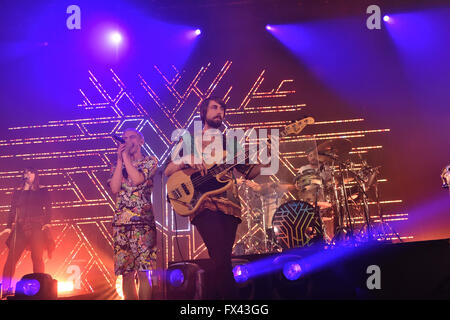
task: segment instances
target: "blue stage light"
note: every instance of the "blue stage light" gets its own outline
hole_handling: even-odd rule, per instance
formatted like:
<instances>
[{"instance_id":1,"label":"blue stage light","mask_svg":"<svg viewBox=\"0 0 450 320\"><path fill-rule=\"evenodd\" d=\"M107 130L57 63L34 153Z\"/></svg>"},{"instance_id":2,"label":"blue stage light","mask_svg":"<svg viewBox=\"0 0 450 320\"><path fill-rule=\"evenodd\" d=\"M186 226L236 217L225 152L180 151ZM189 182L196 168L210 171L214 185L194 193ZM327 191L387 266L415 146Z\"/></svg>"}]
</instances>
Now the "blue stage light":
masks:
<instances>
[{"instance_id":1,"label":"blue stage light","mask_svg":"<svg viewBox=\"0 0 450 320\"><path fill-rule=\"evenodd\" d=\"M299 263L294 261L290 261L285 264L283 268L283 273L286 278L287 279L293 281L299 279L302 273L302 269Z\"/></svg>"},{"instance_id":2,"label":"blue stage light","mask_svg":"<svg viewBox=\"0 0 450 320\"><path fill-rule=\"evenodd\" d=\"M383 19L385 22L389 22L390 18L388 15L385 15L383 18Z\"/></svg>"},{"instance_id":3,"label":"blue stage light","mask_svg":"<svg viewBox=\"0 0 450 320\"><path fill-rule=\"evenodd\" d=\"M169 283L174 287L179 287L183 284L185 279L184 277L184 273L179 269L174 269L170 271L169 278Z\"/></svg>"},{"instance_id":4,"label":"blue stage light","mask_svg":"<svg viewBox=\"0 0 450 320\"><path fill-rule=\"evenodd\" d=\"M40 283L38 280L34 279L30 279L26 280L21 280L17 286L15 290L27 296L33 296L37 294L39 292L40 288Z\"/></svg>"},{"instance_id":5,"label":"blue stage light","mask_svg":"<svg viewBox=\"0 0 450 320\"><path fill-rule=\"evenodd\" d=\"M201 30L200 29L196 29L195 31L195 35L197 35L197 36L201 34Z\"/></svg>"},{"instance_id":6,"label":"blue stage light","mask_svg":"<svg viewBox=\"0 0 450 320\"><path fill-rule=\"evenodd\" d=\"M249 272L248 268L244 265L236 265L233 269L233 273L235 281L238 283L242 283L247 281L249 277Z\"/></svg>"}]
</instances>

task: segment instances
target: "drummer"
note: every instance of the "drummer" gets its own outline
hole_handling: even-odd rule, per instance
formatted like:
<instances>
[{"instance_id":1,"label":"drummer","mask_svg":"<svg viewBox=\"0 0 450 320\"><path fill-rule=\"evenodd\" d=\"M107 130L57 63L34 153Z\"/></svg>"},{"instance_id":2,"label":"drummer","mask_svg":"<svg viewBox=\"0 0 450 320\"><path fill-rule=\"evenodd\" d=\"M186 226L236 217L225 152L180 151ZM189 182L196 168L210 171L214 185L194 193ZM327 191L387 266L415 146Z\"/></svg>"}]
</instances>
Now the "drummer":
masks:
<instances>
[{"instance_id":1,"label":"drummer","mask_svg":"<svg viewBox=\"0 0 450 320\"><path fill-rule=\"evenodd\" d=\"M329 240L333 237L334 223L331 209L332 205L330 200L327 196L329 193L327 188L331 185L332 177L332 172L330 167L327 163L328 158L324 156L318 155L317 147L306 152L308 163L299 169L294 182L297 188L297 200L305 201L313 205L317 204L320 209L320 214L322 221L326 240Z\"/></svg>"},{"instance_id":2,"label":"drummer","mask_svg":"<svg viewBox=\"0 0 450 320\"><path fill-rule=\"evenodd\" d=\"M328 185L331 181L332 177L331 170L329 166L326 162L327 158L324 156L319 156L316 147L314 149L307 151L307 156L308 164L301 167L298 171L297 177L301 176L309 172L314 172L320 175L325 185Z\"/></svg>"}]
</instances>

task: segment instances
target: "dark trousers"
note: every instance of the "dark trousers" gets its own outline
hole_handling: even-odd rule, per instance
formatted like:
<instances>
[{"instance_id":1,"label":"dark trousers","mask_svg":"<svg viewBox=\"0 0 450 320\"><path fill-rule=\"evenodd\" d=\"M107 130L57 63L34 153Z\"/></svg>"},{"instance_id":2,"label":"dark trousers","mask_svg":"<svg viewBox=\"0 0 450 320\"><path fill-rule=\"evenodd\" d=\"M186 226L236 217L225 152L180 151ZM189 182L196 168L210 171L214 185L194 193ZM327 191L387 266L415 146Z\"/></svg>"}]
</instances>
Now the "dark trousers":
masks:
<instances>
[{"instance_id":1,"label":"dark trousers","mask_svg":"<svg viewBox=\"0 0 450 320\"><path fill-rule=\"evenodd\" d=\"M3 289L8 290L11 284L11 279L15 272L16 265L22 254L25 249L30 249L34 273L44 273L44 265L43 254L45 245L44 238L44 232L38 227L34 227L30 230L24 231L20 226L12 232L7 242L9 250L3 272L3 280L4 284ZM15 235L16 230L17 234Z\"/></svg>"},{"instance_id":2,"label":"dark trousers","mask_svg":"<svg viewBox=\"0 0 450 320\"><path fill-rule=\"evenodd\" d=\"M225 214L219 211L213 211L206 209L198 214L193 220L192 223L198 230L208 250L209 255L214 265L213 273L208 275L208 279L212 280L212 285L217 291L217 299L237 299L237 289L232 271L232 265L231 258L233 245L235 240L237 227L240 222L238 218Z\"/></svg>"}]
</instances>

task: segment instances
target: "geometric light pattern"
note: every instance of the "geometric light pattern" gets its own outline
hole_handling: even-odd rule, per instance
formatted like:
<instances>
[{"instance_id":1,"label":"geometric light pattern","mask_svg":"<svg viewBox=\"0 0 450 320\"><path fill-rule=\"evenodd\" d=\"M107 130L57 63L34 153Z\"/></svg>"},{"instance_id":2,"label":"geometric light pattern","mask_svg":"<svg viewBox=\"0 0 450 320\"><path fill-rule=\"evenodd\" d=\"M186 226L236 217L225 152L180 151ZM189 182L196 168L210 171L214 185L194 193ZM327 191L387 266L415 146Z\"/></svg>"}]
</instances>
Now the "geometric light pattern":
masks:
<instances>
[{"instance_id":1,"label":"geometric light pattern","mask_svg":"<svg viewBox=\"0 0 450 320\"><path fill-rule=\"evenodd\" d=\"M306 202L300 201L290 201L280 206L275 212L273 220L273 226L279 245L285 249L308 246L314 237L314 235L318 235L322 234L322 228L316 214L314 207Z\"/></svg>"}]
</instances>

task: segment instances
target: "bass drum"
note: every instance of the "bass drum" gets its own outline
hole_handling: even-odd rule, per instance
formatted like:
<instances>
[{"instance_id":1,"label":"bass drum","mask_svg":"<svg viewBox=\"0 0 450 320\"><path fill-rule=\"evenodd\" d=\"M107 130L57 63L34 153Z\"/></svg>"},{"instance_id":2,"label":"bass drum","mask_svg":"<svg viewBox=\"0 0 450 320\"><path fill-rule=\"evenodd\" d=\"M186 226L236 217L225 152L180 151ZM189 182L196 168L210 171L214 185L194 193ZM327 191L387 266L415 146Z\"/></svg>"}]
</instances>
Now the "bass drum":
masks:
<instances>
[{"instance_id":1,"label":"bass drum","mask_svg":"<svg viewBox=\"0 0 450 320\"><path fill-rule=\"evenodd\" d=\"M272 224L277 244L284 249L288 249L308 246L314 243L323 241L323 231L320 219L317 215L312 205L303 201L290 201L277 208L273 217Z\"/></svg>"}]
</instances>

